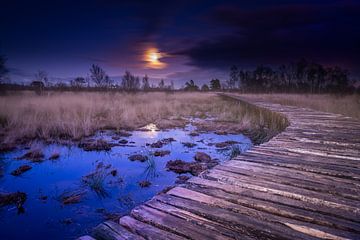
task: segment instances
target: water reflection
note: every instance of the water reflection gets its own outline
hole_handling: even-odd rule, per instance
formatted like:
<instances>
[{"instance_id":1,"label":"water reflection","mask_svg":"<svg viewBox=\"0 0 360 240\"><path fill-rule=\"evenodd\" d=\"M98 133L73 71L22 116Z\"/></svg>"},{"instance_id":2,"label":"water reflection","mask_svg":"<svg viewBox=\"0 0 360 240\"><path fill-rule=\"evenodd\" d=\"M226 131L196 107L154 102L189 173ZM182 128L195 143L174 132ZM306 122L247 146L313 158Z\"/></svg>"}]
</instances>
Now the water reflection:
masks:
<instances>
[{"instance_id":1,"label":"water reflection","mask_svg":"<svg viewBox=\"0 0 360 240\"><path fill-rule=\"evenodd\" d=\"M19 217L12 205L0 208L0 230L2 239L34 239L38 238L57 239L73 239L81 235L86 234L95 226L106 219L128 213L133 207L149 199L166 187L174 185L178 175L165 169L166 163L170 160L180 159L184 161L193 161L194 156L197 151L202 151L217 159L228 159L230 149L220 151L215 147L215 143L227 141L236 141L242 152L251 146L250 140L242 135L217 135L213 133L202 133L190 136L191 132L196 131L195 126L189 125L184 129L174 129L166 131L159 130L155 124L150 124L138 131L132 132L132 136L123 137L119 140L113 138L115 132L107 131L98 133L94 138L104 139L115 146L108 152L85 151L75 146L43 145L42 150L45 156L44 161L39 163L35 163L25 159L19 160L14 160L28 151L23 149L3 154L0 164L0 169L3 173L0 190L10 192L21 191L26 193L28 197L24 205L26 212ZM11 171L25 164L31 165L32 169L17 177L10 175ZM161 148L151 148L148 144L173 137L175 142L167 141ZM129 160L129 155L140 154L148 156L148 160L143 162ZM155 150L170 151L167 155L154 157ZM55 150L61 156L55 160L47 160ZM138 183L146 180L152 183L149 187L141 187ZM195 147L189 148L183 145L182 142L196 143ZM117 144L122 139L128 140L129 144ZM19 227L23 230L18 231Z\"/></svg>"}]
</instances>

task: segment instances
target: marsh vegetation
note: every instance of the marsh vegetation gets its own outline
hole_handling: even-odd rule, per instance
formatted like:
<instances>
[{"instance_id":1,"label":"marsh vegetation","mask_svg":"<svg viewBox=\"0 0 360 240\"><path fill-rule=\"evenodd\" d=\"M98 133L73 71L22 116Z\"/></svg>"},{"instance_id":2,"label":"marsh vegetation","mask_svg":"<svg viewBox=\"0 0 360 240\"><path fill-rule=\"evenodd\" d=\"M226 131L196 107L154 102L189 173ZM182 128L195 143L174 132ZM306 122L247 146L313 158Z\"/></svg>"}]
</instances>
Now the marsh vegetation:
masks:
<instances>
[{"instance_id":1,"label":"marsh vegetation","mask_svg":"<svg viewBox=\"0 0 360 240\"><path fill-rule=\"evenodd\" d=\"M286 122L276 114L259 110L249 105L244 105L234 101L224 99L213 93L168 93L160 92L131 94L127 93L91 92L48 92L40 96L30 92L18 92L11 95L0 96L0 141L6 146L10 146L15 143L24 143L39 139L49 142L57 142L67 140L78 141L84 137L94 135L96 131L105 129L122 130L135 130L151 123L155 124L160 129L167 129L175 127L183 127L192 118L204 119L212 117L213 121L201 122L196 123L200 129L208 131L220 131L238 133L260 130L267 134L277 132L285 126Z\"/></svg>"}]
</instances>

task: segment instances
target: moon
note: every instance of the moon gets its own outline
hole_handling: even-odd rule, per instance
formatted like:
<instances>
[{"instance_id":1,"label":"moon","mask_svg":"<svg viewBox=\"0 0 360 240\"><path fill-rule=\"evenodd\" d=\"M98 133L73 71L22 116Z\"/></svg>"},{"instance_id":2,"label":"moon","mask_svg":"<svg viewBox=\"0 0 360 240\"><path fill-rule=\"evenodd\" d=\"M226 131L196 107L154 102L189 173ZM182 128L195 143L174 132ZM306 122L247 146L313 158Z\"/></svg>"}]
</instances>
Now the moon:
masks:
<instances>
[{"instance_id":1,"label":"moon","mask_svg":"<svg viewBox=\"0 0 360 240\"><path fill-rule=\"evenodd\" d=\"M147 49L144 55L144 59L146 63L146 67L148 68L159 69L165 68L166 64L167 63L161 62L161 58L165 56L165 54L160 52L157 48L150 48L148 49Z\"/></svg>"}]
</instances>

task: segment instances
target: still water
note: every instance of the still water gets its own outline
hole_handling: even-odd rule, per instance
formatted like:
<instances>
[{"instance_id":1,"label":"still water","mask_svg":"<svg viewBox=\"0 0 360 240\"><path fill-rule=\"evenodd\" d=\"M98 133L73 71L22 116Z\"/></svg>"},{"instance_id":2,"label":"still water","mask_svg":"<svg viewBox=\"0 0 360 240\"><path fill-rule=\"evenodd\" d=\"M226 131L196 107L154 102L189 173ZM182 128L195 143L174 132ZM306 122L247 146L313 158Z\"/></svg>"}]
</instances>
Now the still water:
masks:
<instances>
[{"instance_id":1,"label":"still water","mask_svg":"<svg viewBox=\"0 0 360 240\"><path fill-rule=\"evenodd\" d=\"M198 151L204 152L212 157L223 161L229 159L229 150L220 150L213 144L226 141L237 141L241 151L245 151L251 147L251 141L243 135L219 135L212 133L201 133L197 136L188 135L196 129L190 124L183 128L160 131L153 125L148 125L144 131L133 131L131 136L113 140L114 133L110 131L102 131L95 136L96 139L103 139L109 142L116 143L124 139L129 142L125 145L112 147L111 151L85 151L77 146L49 145L35 143L36 147L41 148L45 156L44 161L36 163L25 159L21 160L17 159L29 150L23 148L12 152L0 154L0 192L14 192L19 191L27 193L27 199L24 205L25 212L19 214L16 206L10 205L0 208L0 239L4 240L11 239L73 239L79 236L90 233L92 228L103 221L108 217L127 214L135 206L149 199L167 187L174 185L178 175L165 169L166 161L179 159L190 162ZM86 184L85 177L94 172L100 172L100 179L94 180L101 186L97 188L90 184ZM152 148L147 145L165 138L174 138L175 141L165 145L159 149ZM32 169L19 176L14 176L9 173L24 164L32 166ZM61 199L74 193L80 196L78 203L64 204ZM134 154L140 154L148 156L149 160L144 162L136 161L131 161L127 158ZM156 150L169 150L171 154L161 157L155 157L151 154ZM60 157L55 160L47 160L54 151L60 153ZM141 187L138 183L145 180L152 184L148 187ZM195 143L196 147L190 148L184 146L183 142Z\"/></svg>"}]
</instances>

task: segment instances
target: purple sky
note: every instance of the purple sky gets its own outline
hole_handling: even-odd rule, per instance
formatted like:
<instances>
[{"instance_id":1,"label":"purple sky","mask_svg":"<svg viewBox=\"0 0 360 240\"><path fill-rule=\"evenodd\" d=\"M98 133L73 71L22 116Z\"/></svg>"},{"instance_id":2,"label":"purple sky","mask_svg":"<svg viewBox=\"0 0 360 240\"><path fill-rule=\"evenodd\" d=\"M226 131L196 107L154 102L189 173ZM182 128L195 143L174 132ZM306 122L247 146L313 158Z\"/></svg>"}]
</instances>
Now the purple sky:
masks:
<instances>
[{"instance_id":1,"label":"purple sky","mask_svg":"<svg viewBox=\"0 0 360 240\"><path fill-rule=\"evenodd\" d=\"M0 24L2 31L0 42L0 53L8 58L7 64L11 71L10 77L13 82L22 82L31 81L36 70L46 70L53 81L67 81L75 77L88 75L90 64L99 64L117 81L126 69L140 75L148 74L155 82L162 78L175 81L176 87L191 79L197 82L206 82L213 78L226 79L231 65L247 69L262 64L274 66L304 58L327 65L338 65L348 69L354 75L360 75L360 1L200 1L117 1L113 0L81 1L13 1L1 4ZM150 68L144 59L144 53L150 48L157 48L163 57L158 60L166 65L165 69Z\"/></svg>"}]
</instances>

